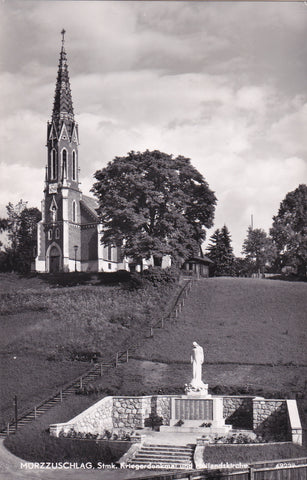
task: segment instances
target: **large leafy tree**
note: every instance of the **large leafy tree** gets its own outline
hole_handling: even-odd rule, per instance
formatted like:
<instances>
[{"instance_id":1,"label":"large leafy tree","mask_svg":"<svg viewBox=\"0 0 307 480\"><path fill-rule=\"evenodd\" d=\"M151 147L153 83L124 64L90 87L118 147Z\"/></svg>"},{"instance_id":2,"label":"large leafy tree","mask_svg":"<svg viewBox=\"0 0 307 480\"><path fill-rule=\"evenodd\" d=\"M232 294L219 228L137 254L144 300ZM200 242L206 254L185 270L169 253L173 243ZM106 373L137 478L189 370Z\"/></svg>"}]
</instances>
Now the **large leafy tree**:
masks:
<instances>
[{"instance_id":1,"label":"large leafy tree","mask_svg":"<svg viewBox=\"0 0 307 480\"><path fill-rule=\"evenodd\" d=\"M207 228L212 226L216 201L216 197L201 174L191 164L190 159L180 156L174 158L170 155L156 150L148 151L142 153L131 151L126 157L117 157L105 168L95 173L96 182L93 187L93 191L99 199L99 207L98 212L104 228L102 241L106 244L122 246L124 254L135 259L148 258L152 255L154 259L155 265L160 265L163 255L170 254L175 261L199 252L200 245L205 238Z\"/></svg>"},{"instance_id":2,"label":"large leafy tree","mask_svg":"<svg viewBox=\"0 0 307 480\"><path fill-rule=\"evenodd\" d=\"M36 208L27 208L27 202L20 200L15 206L11 202L6 206L7 214L7 219L1 219L7 233L9 243L2 255L2 268L22 272L30 271L32 261L34 260L37 241L37 224L41 218L41 212Z\"/></svg>"},{"instance_id":3,"label":"large leafy tree","mask_svg":"<svg viewBox=\"0 0 307 480\"><path fill-rule=\"evenodd\" d=\"M307 263L307 185L301 184L293 191L289 192L281 203L277 215L273 217L273 224L270 233L276 246L277 251L281 266L287 264L296 266L301 274L306 275Z\"/></svg>"},{"instance_id":4,"label":"large leafy tree","mask_svg":"<svg viewBox=\"0 0 307 480\"><path fill-rule=\"evenodd\" d=\"M218 276L225 275L230 275L234 274L234 258L233 249L231 243L231 239L230 232L225 224L221 229L217 229L211 237L210 239L210 243L207 249L207 253L209 258L214 262L212 269L214 275Z\"/></svg>"},{"instance_id":5,"label":"large leafy tree","mask_svg":"<svg viewBox=\"0 0 307 480\"><path fill-rule=\"evenodd\" d=\"M255 270L259 273L264 271L266 264L271 263L274 259L276 255L275 249L273 243L271 239L266 233L263 229L254 229L249 226L246 239L244 241L242 249L242 253L245 254L248 259L254 262L255 266Z\"/></svg>"}]
</instances>

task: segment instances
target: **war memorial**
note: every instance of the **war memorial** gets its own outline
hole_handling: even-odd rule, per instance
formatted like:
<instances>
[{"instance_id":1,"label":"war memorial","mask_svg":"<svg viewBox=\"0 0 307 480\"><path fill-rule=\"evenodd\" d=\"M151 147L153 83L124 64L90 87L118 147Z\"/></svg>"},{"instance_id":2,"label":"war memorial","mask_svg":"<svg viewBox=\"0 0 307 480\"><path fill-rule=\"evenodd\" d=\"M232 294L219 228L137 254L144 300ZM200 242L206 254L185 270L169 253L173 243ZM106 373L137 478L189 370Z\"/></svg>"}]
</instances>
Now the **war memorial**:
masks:
<instances>
[{"instance_id":1,"label":"war memorial","mask_svg":"<svg viewBox=\"0 0 307 480\"><path fill-rule=\"evenodd\" d=\"M204 362L203 349L197 342L193 342L191 357L192 377L190 383L183 385L183 395L110 396L105 397L68 422L50 425L50 434L57 437L68 438L95 438L99 441L114 438L128 441L127 451L117 462L121 468L137 468L186 469L191 468L202 469L206 467L204 460L204 450L208 445L226 443L231 436L233 444L237 438L245 438L246 444L289 441L302 445L302 430L296 400L280 399L268 399L261 397L244 395L238 396L213 395L208 392L208 385L202 381L202 366Z\"/></svg>"}]
</instances>

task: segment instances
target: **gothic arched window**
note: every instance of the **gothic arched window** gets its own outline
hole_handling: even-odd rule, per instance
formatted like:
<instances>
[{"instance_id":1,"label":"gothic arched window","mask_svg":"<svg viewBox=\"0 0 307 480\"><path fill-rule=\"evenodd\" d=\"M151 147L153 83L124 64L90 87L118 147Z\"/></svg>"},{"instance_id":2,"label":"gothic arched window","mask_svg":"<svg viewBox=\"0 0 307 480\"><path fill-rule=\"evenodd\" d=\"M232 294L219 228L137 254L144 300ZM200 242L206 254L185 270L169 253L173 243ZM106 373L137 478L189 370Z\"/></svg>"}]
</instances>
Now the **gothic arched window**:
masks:
<instances>
[{"instance_id":1,"label":"gothic arched window","mask_svg":"<svg viewBox=\"0 0 307 480\"><path fill-rule=\"evenodd\" d=\"M77 217L76 212L77 214L76 209L76 203L74 200L72 203L72 220L75 224L76 220L76 215Z\"/></svg>"},{"instance_id":2,"label":"gothic arched window","mask_svg":"<svg viewBox=\"0 0 307 480\"><path fill-rule=\"evenodd\" d=\"M72 162L72 179L75 180L76 180L76 155L75 151L73 151Z\"/></svg>"},{"instance_id":3,"label":"gothic arched window","mask_svg":"<svg viewBox=\"0 0 307 480\"><path fill-rule=\"evenodd\" d=\"M56 228L55 233L55 238L58 239L60 238L60 232L59 228Z\"/></svg>"},{"instance_id":4,"label":"gothic arched window","mask_svg":"<svg viewBox=\"0 0 307 480\"><path fill-rule=\"evenodd\" d=\"M51 153L51 179L53 180L57 178L57 165L56 152L54 148Z\"/></svg>"},{"instance_id":5,"label":"gothic arched window","mask_svg":"<svg viewBox=\"0 0 307 480\"><path fill-rule=\"evenodd\" d=\"M53 235L52 229L49 229L48 232L48 240L52 240L52 233Z\"/></svg>"},{"instance_id":6,"label":"gothic arched window","mask_svg":"<svg viewBox=\"0 0 307 480\"><path fill-rule=\"evenodd\" d=\"M64 149L62 151L62 179L67 178L67 151L68 150Z\"/></svg>"}]
</instances>

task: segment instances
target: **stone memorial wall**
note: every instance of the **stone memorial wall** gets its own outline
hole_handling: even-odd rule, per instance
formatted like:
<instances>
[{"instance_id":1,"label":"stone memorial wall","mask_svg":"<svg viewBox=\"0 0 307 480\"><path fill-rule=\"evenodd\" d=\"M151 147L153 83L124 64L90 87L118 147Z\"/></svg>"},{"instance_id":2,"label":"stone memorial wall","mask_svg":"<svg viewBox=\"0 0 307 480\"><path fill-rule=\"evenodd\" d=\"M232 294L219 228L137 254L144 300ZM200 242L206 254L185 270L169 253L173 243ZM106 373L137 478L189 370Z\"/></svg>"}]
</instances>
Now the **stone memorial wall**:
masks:
<instances>
[{"instance_id":1,"label":"stone memorial wall","mask_svg":"<svg viewBox=\"0 0 307 480\"><path fill-rule=\"evenodd\" d=\"M146 421L151 416L162 416L163 426L171 426L175 412L174 408L176 400L179 417L182 407L185 412L188 404L192 409L188 416L201 416L203 409L195 405L195 399L188 399L184 396L173 395L154 395L156 396L128 397L105 397L88 409L68 422L54 425L50 425L50 434L58 437L60 432L65 433L72 429L77 432L103 435L107 431L111 432L117 429L125 429L131 431L150 425ZM219 398L222 406L222 415L227 424L236 428L249 429L271 441L288 441L292 439L295 443L301 443L302 434L296 402L282 399L266 399L257 397L235 396L216 397L212 395L212 399Z\"/></svg>"},{"instance_id":2,"label":"stone memorial wall","mask_svg":"<svg viewBox=\"0 0 307 480\"><path fill-rule=\"evenodd\" d=\"M148 418L151 412L151 396L145 397L114 397L113 404L113 428L129 428L133 429L137 428L141 428L145 426L145 419Z\"/></svg>"}]
</instances>

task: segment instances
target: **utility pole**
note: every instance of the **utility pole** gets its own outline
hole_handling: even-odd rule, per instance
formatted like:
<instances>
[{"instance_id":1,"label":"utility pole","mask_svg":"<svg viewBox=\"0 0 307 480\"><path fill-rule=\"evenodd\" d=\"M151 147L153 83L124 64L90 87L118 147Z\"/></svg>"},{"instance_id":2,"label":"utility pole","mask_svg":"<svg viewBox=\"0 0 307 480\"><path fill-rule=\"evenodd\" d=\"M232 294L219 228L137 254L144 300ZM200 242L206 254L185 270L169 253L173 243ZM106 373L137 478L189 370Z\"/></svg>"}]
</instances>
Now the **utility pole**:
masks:
<instances>
[{"instance_id":1,"label":"utility pole","mask_svg":"<svg viewBox=\"0 0 307 480\"><path fill-rule=\"evenodd\" d=\"M18 410L17 395L15 395L14 398L14 402L15 418L15 431L17 431L18 425Z\"/></svg>"}]
</instances>

